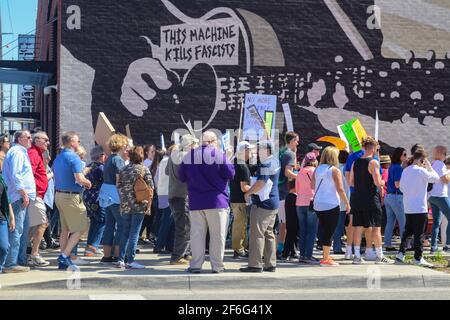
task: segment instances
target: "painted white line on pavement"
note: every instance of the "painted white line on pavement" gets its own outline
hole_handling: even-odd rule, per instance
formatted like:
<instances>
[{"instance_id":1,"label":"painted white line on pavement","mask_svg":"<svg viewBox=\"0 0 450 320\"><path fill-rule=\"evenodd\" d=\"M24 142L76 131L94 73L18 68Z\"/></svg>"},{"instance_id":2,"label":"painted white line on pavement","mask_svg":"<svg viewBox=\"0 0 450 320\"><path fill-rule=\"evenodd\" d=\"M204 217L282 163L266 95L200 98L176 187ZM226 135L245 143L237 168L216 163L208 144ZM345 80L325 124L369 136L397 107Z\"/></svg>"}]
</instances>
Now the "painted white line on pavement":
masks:
<instances>
[{"instance_id":1,"label":"painted white line on pavement","mask_svg":"<svg viewBox=\"0 0 450 320\"><path fill-rule=\"evenodd\" d=\"M136 294L100 294L98 295L89 295L89 299L92 300L146 300L142 295Z\"/></svg>"}]
</instances>

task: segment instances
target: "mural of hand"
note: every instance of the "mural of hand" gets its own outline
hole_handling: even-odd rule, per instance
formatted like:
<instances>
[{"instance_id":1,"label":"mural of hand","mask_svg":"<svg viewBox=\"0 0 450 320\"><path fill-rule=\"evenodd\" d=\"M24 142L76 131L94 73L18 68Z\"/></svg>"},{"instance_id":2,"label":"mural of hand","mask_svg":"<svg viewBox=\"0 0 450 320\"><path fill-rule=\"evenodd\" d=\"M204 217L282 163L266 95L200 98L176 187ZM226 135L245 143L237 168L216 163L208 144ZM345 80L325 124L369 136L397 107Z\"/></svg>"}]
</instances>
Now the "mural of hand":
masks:
<instances>
[{"instance_id":1,"label":"mural of hand","mask_svg":"<svg viewBox=\"0 0 450 320\"><path fill-rule=\"evenodd\" d=\"M131 113L136 116L143 116L143 112L149 107L149 102L157 96L157 90L168 90L174 85L173 81L169 80L169 74L173 72L166 69L162 66L159 60L152 58L142 58L131 63L128 69L128 71L123 82L120 101L127 109ZM153 85L144 79L149 77L153 81Z\"/></svg>"}]
</instances>

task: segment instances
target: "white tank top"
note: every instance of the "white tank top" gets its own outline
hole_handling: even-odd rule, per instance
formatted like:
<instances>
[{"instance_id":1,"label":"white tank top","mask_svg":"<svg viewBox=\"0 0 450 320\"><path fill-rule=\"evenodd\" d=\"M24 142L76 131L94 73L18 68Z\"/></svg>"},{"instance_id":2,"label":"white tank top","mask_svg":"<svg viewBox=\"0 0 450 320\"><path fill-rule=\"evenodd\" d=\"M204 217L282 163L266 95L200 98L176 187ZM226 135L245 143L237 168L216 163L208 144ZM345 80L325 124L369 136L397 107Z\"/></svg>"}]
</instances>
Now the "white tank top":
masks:
<instances>
[{"instance_id":1,"label":"white tank top","mask_svg":"<svg viewBox=\"0 0 450 320\"><path fill-rule=\"evenodd\" d=\"M316 169L315 174L315 187L314 210L317 211L325 211L333 209L340 205L340 199L336 187L335 183L332 176L332 166L323 164Z\"/></svg>"}]
</instances>

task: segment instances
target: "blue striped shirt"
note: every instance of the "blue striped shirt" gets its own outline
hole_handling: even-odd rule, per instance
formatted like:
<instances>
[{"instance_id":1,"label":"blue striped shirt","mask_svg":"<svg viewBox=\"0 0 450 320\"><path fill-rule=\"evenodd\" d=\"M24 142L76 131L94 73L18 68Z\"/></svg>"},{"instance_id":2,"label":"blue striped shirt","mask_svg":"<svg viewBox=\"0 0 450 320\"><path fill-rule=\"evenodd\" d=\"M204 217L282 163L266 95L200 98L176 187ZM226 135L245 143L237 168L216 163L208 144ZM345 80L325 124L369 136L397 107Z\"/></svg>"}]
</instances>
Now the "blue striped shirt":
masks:
<instances>
[{"instance_id":1,"label":"blue striped shirt","mask_svg":"<svg viewBox=\"0 0 450 320\"><path fill-rule=\"evenodd\" d=\"M35 200L36 196L36 186L31 164L26 148L16 143L7 153L3 165L3 177L8 187L8 196L12 204L22 198L18 190L25 190L31 200Z\"/></svg>"}]
</instances>

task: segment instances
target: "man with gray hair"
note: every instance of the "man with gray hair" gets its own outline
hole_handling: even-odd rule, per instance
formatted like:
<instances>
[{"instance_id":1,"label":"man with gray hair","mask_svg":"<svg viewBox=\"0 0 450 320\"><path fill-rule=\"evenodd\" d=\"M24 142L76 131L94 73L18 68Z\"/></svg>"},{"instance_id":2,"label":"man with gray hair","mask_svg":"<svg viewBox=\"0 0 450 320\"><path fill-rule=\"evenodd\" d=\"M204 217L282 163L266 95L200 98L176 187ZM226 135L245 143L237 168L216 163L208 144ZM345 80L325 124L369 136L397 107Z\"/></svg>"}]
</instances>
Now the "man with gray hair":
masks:
<instances>
[{"instance_id":1,"label":"man with gray hair","mask_svg":"<svg viewBox=\"0 0 450 320\"><path fill-rule=\"evenodd\" d=\"M233 164L229 161L224 153L218 149L218 144L217 137L212 131L208 131L203 134L202 141L202 146L190 151L185 157L179 168L179 175L180 181L187 183L189 198L189 205L191 225L191 240L192 258L188 271L192 273L200 273L203 264L205 259L205 245L207 232L209 229L210 239L210 244L209 248L211 265L213 273L220 273L224 271L224 266L223 261L228 220L229 210L229 204L228 183L234 176L235 172Z\"/></svg>"},{"instance_id":2,"label":"man with gray hair","mask_svg":"<svg viewBox=\"0 0 450 320\"><path fill-rule=\"evenodd\" d=\"M188 152L197 145L198 141L195 137L189 134L186 134L181 137L180 143L170 156L164 173L169 176L169 187L168 192L169 206L173 216L175 229L174 234L174 242L170 264L175 265L187 265L189 262L190 224L189 211L187 201L188 195L186 183L179 180L178 169L183 159Z\"/></svg>"},{"instance_id":3,"label":"man with gray hair","mask_svg":"<svg viewBox=\"0 0 450 320\"><path fill-rule=\"evenodd\" d=\"M7 258L5 264L4 272L9 273L28 272L26 250L28 239L29 222L28 209L30 202L35 200L36 196L36 185L30 160L27 151L31 146L31 133L27 130L15 131L14 138L14 146L10 149L5 158L3 165L3 177L8 188L8 194L9 200L12 206L16 224L15 230L9 233L9 242L10 246Z\"/></svg>"},{"instance_id":4,"label":"man with gray hair","mask_svg":"<svg viewBox=\"0 0 450 320\"><path fill-rule=\"evenodd\" d=\"M53 174L47 174L46 166L44 160L43 155L48 149L49 143L49 139L46 133L41 130L33 135L33 142L31 148L28 149L28 153L36 185L36 198L30 202L28 210L30 223L29 225L32 230L32 248L31 253L28 259L28 265L33 266L46 266L50 264L39 255L39 246L43 237L43 235L48 225L47 210L43 199L48 187L48 182L53 176Z\"/></svg>"}]
</instances>

